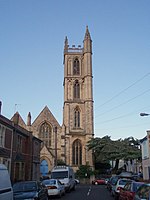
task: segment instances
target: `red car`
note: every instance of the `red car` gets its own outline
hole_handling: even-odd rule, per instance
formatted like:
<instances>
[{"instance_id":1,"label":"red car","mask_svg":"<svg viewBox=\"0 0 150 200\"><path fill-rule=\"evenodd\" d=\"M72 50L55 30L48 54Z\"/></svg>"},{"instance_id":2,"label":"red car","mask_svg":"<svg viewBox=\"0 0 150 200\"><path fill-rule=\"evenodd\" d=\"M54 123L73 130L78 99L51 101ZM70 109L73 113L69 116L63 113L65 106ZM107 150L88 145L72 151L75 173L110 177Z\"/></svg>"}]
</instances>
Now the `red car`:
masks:
<instances>
[{"instance_id":1,"label":"red car","mask_svg":"<svg viewBox=\"0 0 150 200\"><path fill-rule=\"evenodd\" d=\"M135 193L140 186L144 184L144 182L137 182L133 181L131 182L125 183L127 184L123 187L125 188L121 188L119 198L119 200L134 200Z\"/></svg>"},{"instance_id":2,"label":"red car","mask_svg":"<svg viewBox=\"0 0 150 200\"><path fill-rule=\"evenodd\" d=\"M97 179L96 179L93 181L92 182L93 185L105 185L106 184L106 180L103 178L99 178Z\"/></svg>"}]
</instances>

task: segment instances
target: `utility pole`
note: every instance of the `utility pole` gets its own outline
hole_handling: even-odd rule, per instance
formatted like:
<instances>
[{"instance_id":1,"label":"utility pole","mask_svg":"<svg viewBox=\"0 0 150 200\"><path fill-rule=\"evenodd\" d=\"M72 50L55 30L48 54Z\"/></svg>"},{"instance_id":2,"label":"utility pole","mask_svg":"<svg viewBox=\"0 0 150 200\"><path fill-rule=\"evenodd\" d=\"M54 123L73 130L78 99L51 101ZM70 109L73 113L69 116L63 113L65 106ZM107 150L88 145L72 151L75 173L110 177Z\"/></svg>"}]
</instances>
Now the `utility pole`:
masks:
<instances>
[{"instance_id":1,"label":"utility pole","mask_svg":"<svg viewBox=\"0 0 150 200\"><path fill-rule=\"evenodd\" d=\"M57 127L54 128L55 138L55 158L54 165L57 166Z\"/></svg>"}]
</instances>

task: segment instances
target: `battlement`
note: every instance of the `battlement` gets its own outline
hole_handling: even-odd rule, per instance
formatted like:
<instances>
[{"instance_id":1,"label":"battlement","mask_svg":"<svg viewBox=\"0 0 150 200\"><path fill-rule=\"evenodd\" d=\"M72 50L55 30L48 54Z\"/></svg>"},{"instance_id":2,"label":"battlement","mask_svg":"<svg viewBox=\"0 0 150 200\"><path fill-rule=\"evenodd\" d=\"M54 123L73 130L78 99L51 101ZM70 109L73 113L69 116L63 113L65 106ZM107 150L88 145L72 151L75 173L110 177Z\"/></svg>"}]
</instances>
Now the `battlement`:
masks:
<instances>
[{"instance_id":1,"label":"battlement","mask_svg":"<svg viewBox=\"0 0 150 200\"><path fill-rule=\"evenodd\" d=\"M80 46L82 45L78 45L77 47L74 45L73 44L71 48L68 44L67 48L68 46L67 50L66 48L64 52L80 52L80 54L83 50L84 49Z\"/></svg>"}]
</instances>

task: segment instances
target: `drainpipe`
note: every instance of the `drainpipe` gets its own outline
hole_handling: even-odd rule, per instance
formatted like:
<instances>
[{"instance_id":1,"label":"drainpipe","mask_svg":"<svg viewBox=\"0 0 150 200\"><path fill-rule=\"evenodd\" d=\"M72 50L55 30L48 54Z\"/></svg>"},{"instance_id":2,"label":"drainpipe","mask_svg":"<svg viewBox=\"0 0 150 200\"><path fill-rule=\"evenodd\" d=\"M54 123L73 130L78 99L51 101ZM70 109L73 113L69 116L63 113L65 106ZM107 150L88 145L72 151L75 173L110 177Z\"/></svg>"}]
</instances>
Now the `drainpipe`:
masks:
<instances>
[{"instance_id":1,"label":"drainpipe","mask_svg":"<svg viewBox=\"0 0 150 200\"><path fill-rule=\"evenodd\" d=\"M2 103L0 100L0 114L1 116L1 111Z\"/></svg>"}]
</instances>

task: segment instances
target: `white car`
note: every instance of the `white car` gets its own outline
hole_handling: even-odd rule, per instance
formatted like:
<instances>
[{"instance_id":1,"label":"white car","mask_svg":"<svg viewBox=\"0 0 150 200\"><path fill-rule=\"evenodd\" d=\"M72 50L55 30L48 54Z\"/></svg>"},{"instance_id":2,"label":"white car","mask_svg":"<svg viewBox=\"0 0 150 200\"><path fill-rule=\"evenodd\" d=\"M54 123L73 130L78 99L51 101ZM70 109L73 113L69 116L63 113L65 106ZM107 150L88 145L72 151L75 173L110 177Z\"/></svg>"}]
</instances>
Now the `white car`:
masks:
<instances>
[{"instance_id":1,"label":"white car","mask_svg":"<svg viewBox=\"0 0 150 200\"><path fill-rule=\"evenodd\" d=\"M47 180L43 180L42 183L47 187L48 193L48 197L52 196L56 196L61 197L63 195L65 195L65 188L64 184L63 184L57 179L45 179Z\"/></svg>"},{"instance_id":2,"label":"white car","mask_svg":"<svg viewBox=\"0 0 150 200\"><path fill-rule=\"evenodd\" d=\"M114 195L115 199L116 200L120 199L119 198L119 196L121 188L125 188L124 187L127 182L131 182L134 180L124 178L120 178L120 180L119 178L115 186L113 187L111 193L113 197Z\"/></svg>"}]
</instances>

